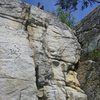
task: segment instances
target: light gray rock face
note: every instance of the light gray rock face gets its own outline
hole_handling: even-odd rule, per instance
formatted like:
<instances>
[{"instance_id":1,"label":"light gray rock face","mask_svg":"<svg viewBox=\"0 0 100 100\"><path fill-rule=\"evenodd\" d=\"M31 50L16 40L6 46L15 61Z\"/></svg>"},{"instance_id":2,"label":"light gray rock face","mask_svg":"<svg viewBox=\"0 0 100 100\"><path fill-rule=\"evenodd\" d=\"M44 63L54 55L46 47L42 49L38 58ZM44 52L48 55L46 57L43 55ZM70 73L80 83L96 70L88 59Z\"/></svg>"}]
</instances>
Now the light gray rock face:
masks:
<instances>
[{"instance_id":1,"label":"light gray rock face","mask_svg":"<svg viewBox=\"0 0 100 100\"><path fill-rule=\"evenodd\" d=\"M68 27L58 21L56 17L39 9L35 7L31 7L22 3L18 0L12 0L12 2L8 0L0 0L0 100L86 100L86 96L84 93L80 88L76 75L74 70L77 68L74 66L78 61L80 57L80 46L72 30ZM71 79L67 80L69 76L70 78Z\"/></svg>"},{"instance_id":2,"label":"light gray rock face","mask_svg":"<svg viewBox=\"0 0 100 100\"><path fill-rule=\"evenodd\" d=\"M29 42L27 38L28 36L27 32L24 31L24 27L22 23L20 22L23 22L20 18L21 17L22 11L22 9L20 3L16 3L19 1L17 0L12 0L14 2L11 2L11 0L1 0L0 1L0 100L38 100L36 94L37 91L35 73L35 65L32 57L31 56L33 55L33 51L30 47ZM14 18L18 16L20 16L18 19ZM21 20L19 22L19 18ZM14 6L16 7L13 7ZM12 9L13 8L15 9Z\"/></svg>"},{"instance_id":3,"label":"light gray rock face","mask_svg":"<svg viewBox=\"0 0 100 100\"><path fill-rule=\"evenodd\" d=\"M0 12L2 15L5 15L5 17L11 17L9 15L14 16L16 19L17 17L20 18L21 16L20 16L22 11L22 5L21 5L21 1L20 0L0 0ZM7 15L8 15L8 16Z\"/></svg>"}]
</instances>

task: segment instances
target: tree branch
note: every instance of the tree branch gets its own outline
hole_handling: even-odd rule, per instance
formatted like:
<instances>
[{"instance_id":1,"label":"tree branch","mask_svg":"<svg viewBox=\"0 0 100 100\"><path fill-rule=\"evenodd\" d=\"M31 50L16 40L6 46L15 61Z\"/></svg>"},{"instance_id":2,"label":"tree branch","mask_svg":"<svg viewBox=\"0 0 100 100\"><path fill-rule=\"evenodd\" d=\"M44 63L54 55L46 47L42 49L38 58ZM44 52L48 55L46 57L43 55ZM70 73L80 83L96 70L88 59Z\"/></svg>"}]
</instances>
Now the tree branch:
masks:
<instances>
[{"instance_id":1,"label":"tree branch","mask_svg":"<svg viewBox=\"0 0 100 100\"><path fill-rule=\"evenodd\" d=\"M100 3L100 0L94 0L98 3Z\"/></svg>"}]
</instances>

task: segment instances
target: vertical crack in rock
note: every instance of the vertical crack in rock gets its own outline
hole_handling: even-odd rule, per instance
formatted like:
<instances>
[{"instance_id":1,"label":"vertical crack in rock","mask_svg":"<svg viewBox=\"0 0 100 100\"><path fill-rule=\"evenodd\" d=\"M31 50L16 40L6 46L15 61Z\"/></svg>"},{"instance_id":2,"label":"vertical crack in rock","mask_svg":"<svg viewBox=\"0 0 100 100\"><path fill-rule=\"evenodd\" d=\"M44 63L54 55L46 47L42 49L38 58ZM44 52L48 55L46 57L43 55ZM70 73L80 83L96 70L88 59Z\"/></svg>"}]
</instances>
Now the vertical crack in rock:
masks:
<instances>
[{"instance_id":1,"label":"vertical crack in rock","mask_svg":"<svg viewBox=\"0 0 100 100\"><path fill-rule=\"evenodd\" d=\"M31 6L25 4L23 8L23 13L22 13L24 21L23 22L24 26L24 30L28 33L28 37L27 38L29 42L30 44L31 39L30 40L31 37L29 32L28 27L31 26L32 21L31 23L32 19L31 21L31 13L30 15L31 10ZM35 66L35 73L36 83L37 89L40 89L44 86L41 87L40 83L39 82L39 67L36 63L34 56L33 54L32 58L34 62ZM38 92L37 95L38 100L46 100L45 97L41 96L43 97L38 96ZM30 47L32 47L31 44L30 45ZM42 93L43 95L43 90ZM35 21L35 20L34 19L34 21ZM37 32L37 34L38 34L38 33ZM33 97L33 99L34 99L34 98Z\"/></svg>"},{"instance_id":2,"label":"vertical crack in rock","mask_svg":"<svg viewBox=\"0 0 100 100\"><path fill-rule=\"evenodd\" d=\"M23 22L24 26L24 30L27 31L29 31L27 29L28 25L30 25L31 24L30 19L30 14L31 6L29 5L23 4L22 11L22 18L24 21Z\"/></svg>"},{"instance_id":3,"label":"vertical crack in rock","mask_svg":"<svg viewBox=\"0 0 100 100\"><path fill-rule=\"evenodd\" d=\"M27 38L29 42L30 47L31 49L30 39L31 37L28 30L28 26L32 25L31 24L31 6L27 4L23 4L23 8L22 17L24 21L23 20L24 29L28 34ZM34 56L33 55L31 56L35 65L35 74L36 82L37 90L39 88L39 84L38 80L39 76L39 68L36 64L34 60ZM43 99L42 99L37 96L39 94L36 94L36 95L38 99L39 100L45 100ZM34 98L33 97L33 99L34 99Z\"/></svg>"},{"instance_id":4,"label":"vertical crack in rock","mask_svg":"<svg viewBox=\"0 0 100 100\"><path fill-rule=\"evenodd\" d=\"M35 71L36 81L36 85L38 89L39 87L39 80L38 82L39 76L39 67L35 65Z\"/></svg>"}]
</instances>

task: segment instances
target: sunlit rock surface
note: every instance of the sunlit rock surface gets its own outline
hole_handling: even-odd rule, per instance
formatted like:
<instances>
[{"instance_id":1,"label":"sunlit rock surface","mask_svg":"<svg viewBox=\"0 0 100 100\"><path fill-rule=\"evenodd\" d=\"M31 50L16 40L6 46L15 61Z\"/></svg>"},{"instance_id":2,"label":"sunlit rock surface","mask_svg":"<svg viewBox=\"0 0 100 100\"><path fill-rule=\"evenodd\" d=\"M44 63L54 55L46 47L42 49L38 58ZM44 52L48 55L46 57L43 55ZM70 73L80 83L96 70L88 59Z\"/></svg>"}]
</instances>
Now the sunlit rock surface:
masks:
<instances>
[{"instance_id":1,"label":"sunlit rock surface","mask_svg":"<svg viewBox=\"0 0 100 100\"><path fill-rule=\"evenodd\" d=\"M76 66L74 66L78 61L80 57L80 49L81 49L76 37L75 36L73 31L67 26L63 24L54 16L41 10L36 7L32 7L27 4L23 4L20 0L0 0L0 100L87 100L87 97L84 92L80 89L80 85L76 77L77 73L75 72ZM71 78L69 79L70 75L71 73Z\"/></svg>"}]
</instances>

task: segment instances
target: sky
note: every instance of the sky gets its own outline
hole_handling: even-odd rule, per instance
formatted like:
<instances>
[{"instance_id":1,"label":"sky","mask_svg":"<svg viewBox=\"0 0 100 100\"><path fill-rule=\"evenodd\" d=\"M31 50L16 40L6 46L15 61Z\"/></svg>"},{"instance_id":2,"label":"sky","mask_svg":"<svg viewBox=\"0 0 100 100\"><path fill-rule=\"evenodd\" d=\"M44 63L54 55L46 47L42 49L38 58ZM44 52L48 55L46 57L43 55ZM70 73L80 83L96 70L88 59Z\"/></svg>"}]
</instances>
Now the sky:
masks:
<instances>
[{"instance_id":1,"label":"sky","mask_svg":"<svg viewBox=\"0 0 100 100\"><path fill-rule=\"evenodd\" d=\"M73 11L73 15L75 18L75 22L76 24L80 22L79 21L85 17L87 15L94 9L99 5L100 5L100 4L96 3L91 6L90 6L87 8L83 10L81 10L81 2L79 3L77 8L79 9L77 10L74 12ZM38 1L39 2L44 5L45 10L47 11L54 12L56 10L56 6L55 5L57 1L58 0L26 0L27 2L33 5L37 6Z\"/></svg>"}]
</instances>

